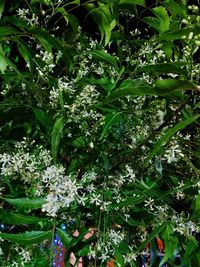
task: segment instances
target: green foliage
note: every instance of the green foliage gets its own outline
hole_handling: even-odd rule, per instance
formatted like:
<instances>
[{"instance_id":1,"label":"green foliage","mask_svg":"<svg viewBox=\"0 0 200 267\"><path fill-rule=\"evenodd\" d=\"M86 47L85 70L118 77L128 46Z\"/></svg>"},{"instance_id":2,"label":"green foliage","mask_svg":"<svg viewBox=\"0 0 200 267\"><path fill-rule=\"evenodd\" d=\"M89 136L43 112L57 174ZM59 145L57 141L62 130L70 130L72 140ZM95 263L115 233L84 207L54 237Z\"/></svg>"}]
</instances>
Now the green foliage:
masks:
<instances>
[{"instance_id":1,"label":"green foliage","mask_svg":"<svg viewBox=\"0 0 200 267\"><path fill-rule=\"evenodd\" d=\"M28 245L37 244L45 240L51 240L49 239L53 236L52 235L51 231L46 232L44 231L32 231L30 232L21 233L17 234L14 234L0 233L0 237L4 239L5 240L7 240L18 243L25 245Z\"/></svg>"},{"instance_id":2,"label":"green foliage","mask_svg":"<svg viewBox=\"0 0 200 267\"><path fill-rule=\"evenodd\" d=\"M3 198L3 200L4 200L10 204L25 209L23 208L28 208L35 209L40 208L43 206L41 205L45 203L45 200L40 198L30 198L32 199L26 198L17 198L13 199L9 198Z\"/></svg>"},{"instance_id":3,"label":"green foliage","mask_svg":"<svg viewBox=\"0 0 200 267\"><path fill-rule=\"evenodd\" d=\"M64 125L64 118L62 117L60 118L58 118L55 123L53 127L51 141L52 156L55 163L56 162L57 156L58 148L62 134Z\"/></svg>"},{"instance_id":4,"label":"green foliage","mask_svg":"<svg viewBox=\"0 0 200 267\"><path fill-rule=\"evenodd\" d=\"M34 224L41 221L46 220L46 218L43 218L32 216L14 213L11 212L9 213L2 209L1 208L0 213L1 222L7 224L15 225L28 224Z\"/></svg>"},{"instance_id":5,"label":"green foliage","mask_svg":"<svg viewBox=\"0 0 200 267\"><path fill-rule=\"evenodd\" d=\"M151 252L155 254L151 259L151 267L161 266L165 263L174 266L177 254L183 266L200 266L199 241L200 223L199 219L200 201L199 193L200 187L199 97L199 62L200 32L199 7L182 0L150 1L138 0L101 0L87 1L15 0L10 6L7 1L0 1L0 195L1 202L0 217L0 265L8 267L14 266L50 266L56 259L54 238L59 236L67 250L64 259L66 267L70 265L70 252L74 253L76 263L82 256L85 265L106 266L109 261L114 261L116 266L140 266L145 254ZM156 254L160 248L156 242L158 238L164 242L163 257L160 261Z\"/></svg>"}]
</instances>

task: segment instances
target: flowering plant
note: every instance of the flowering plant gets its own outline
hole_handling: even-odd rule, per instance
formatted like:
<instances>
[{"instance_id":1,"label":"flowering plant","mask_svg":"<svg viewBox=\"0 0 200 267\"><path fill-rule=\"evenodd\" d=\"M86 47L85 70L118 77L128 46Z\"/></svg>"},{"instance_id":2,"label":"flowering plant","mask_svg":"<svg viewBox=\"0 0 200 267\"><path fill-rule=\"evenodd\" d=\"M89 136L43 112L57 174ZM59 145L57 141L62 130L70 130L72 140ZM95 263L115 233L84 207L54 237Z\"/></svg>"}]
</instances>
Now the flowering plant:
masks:
<instances>
[{"instance_id":1,"label":"flowering plant","mask_svg":"<svg viewBox=\"0 0 200 267\"><path fill-rule=\"evenodd\" d=\"M0 195L1 199L0 220L0 257L1 266L59 266L59 255L61 250L61 265L77 264L81 258L83 266L160 266L196 266L200 265L199 240L200 225L199 216L200 207L199 152L199 69L200 23L199 8L184 1L167 0L162 2L154 0L150 6L142 0L131 1L127 0L97 1L29 0L25 1L13 1L12 7L7 1L0 1L0 70L1 74L0 131Z\"/></svg>"}]
</instances>

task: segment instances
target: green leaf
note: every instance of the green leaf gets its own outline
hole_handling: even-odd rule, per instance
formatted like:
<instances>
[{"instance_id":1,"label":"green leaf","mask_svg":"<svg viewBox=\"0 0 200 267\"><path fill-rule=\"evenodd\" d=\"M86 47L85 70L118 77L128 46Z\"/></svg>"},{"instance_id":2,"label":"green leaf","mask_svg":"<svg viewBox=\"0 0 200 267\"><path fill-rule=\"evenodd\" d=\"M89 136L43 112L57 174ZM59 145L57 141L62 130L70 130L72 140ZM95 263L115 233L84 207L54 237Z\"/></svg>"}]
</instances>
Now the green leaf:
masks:
<instances>
[{"instance_id":1,"label":"green leaf","mask_svg":"<svg viewBox=\"0 0 200 267\"><path fill-rule=\"evenodd\" d=\"M66 11L64 7L62 7L58 9L57 12L61 13L63 16L65 20L67 25L69 24L67 23L69 23L72 29L74 34L76 34L78 30L78 26L79 26L78 20L74 15L70 14Z\"/></svg>"},{"instance_id":2,"label":"green leaf","mask_svg":"<svg viewBox=\"0 0 200 267\"><path fill-rule=\"evenodd\" d=\"M164 7L160 6L159 7L153 8L152 11L156 16L157 17L146 17L143 19L144 21L145 22L154 28L157 32L161 34L169 30L169 23L170 25L169 17L167 11Z\"/></svg>"},{"instance_id":3,"label":"green leaf","mask_svg":"<svg viewBox=\"0 0 200 267\"><path fill-rule=\"evenodd\" d=\"M0 209L0 219L2 222L2 223L15 225L28 224L34 224L41 221L48 220L45 218L41 218L33 216L31 216L20 214L9 212L6 211L2 209Z\"/></svg>"},{"instance_id":4,"label":"green leaf","mask_svg":"<svg viewBox=\"0 0 200 267\"><path fill-rule=\"evenodd\" d=\"M118 265L119 266L124 266L124 259L122 253L122 251L118 249L117 249L115 253L116 262ZM128 248L126 252L126 253L129 252Z\"/></svg>"},{"instance_id":5,"label":"green leaf","mask_svg":"<svg viewBox=\"0 0 200 267\"><path fill-rule=\"evenodd\" d=\"M9 203L9 204L17 206L21 208L26 208L37 209L42 207L42 206L45 202L45 200L41 198L18 198L14 199L8 198L3 198L3 200Z\"/></svg>"},{"instance_id":6,"label":"green leaf","mask_svg":"<svg viewBox=\"0 0 200 267\"><path fill-rule=\"evenodd\" d=\"M163 2L163 5L167 7L167 8L172 15L172 16L176 15L176 16L178 15L183 18L186 16L187 9L187 5L184 4L184 1L182 1L178 3L177 2L177 1L172 0L168 0Z\"/></svg>"},{"instance_id":7,"label":"green leaf","mask_svg":"<svg viewBox=\"0 0 200 267\"><path fill-rule=\"evenodd\" d=\"M195 116L188 118L178 123L172 128L168 130L167 131L165 135L160 139L149 154L146 160L146 162L147 162L160 151L163 145L165 145L168 140L179 131L183 129L189 125L190 124L196 121L200 116L200 115L195 115Z\"/></svg>"},{"instance_id":8,"label":"green leaf","mask_svg":"<svg viewBox=\"0 0 200 267\"><path fill-rule=\"evenodd\" d=\"M1 73L4 73L7 68L8 65L7 60L7 59L3 53L1 53L1 46L0 49L0 69Z\"/></svg>"},{"instance_id":9,"label":"green leaf","mask_svg":"<svg viewBox=\"0 0 200 267\"><path fill-rule=\"evenodd\" d=\"M87 1L85 5L84 3L85 8L89 11L89 14L87 15L91 15L93 18L95 22L98 27L101 34L101 39L100 44L103 41L105 33L103 23L104 20L104 25L106 20L108 24L108 20L104 13L100 10L100 7L96 8L96 6L92 3L87 3Z\"/></svg>"},{"instance_id":10,"label":"green leaf","mask_svg":"<svg viewBox=\"0 0 200 267\"><path fill-rule=\"evenodd\" d=\"M134 5L132 4L136 5L134 4L143 5L145 4L145 0L120 0L120 4L129 4Z\"/></svg>"},{"instance_id":11,"label":"green leaf","mask_svg":"<svg viewBox=\"0 0 200 267\"><path fill-rule=\"evenodd\" d=\"M52 6L53 4L54 3L50 0L31 0L31 5L39 3L42 4L48 5L49 7L49 5Z\"/></svg>"},{"instance_id":12,"label":"green leaf","mask_svg":"<svg viewBox=\"0 0 200 267\"><path fill-rule=\"evenodd\" d=\"M68 249L69 249L69 245L72 240L73 240L73 237L71 236L66 232L58 228L56 228L56 230L63 243L66 247Z\"/></svg>"},{"instance_id":13,"label":"green leaf","mask_svg":"<svg viewBox=\"0 0 200 267\"><path fill-rule=\"evenodd\" d=\"M9 241L18 243L23 245L27 245L36 244L40 243L45 240L50 240L52 237L52 232L50 231L33 231L29 232L22 233L16 234L14 234L0 233L0 237L4 239L5 240L9 240Z\"/></svg>"},{"instance_id":14,"label":"green leaf","mask_svg":"<svg viewBox=\"0 0 200 267\"><path fill-rule=\"evenodd\" d=\"M121 252L122 254L126 254L131 252L131 250L127 243L125 241L121 241L117 247L117 250Z\"/></svg>"},{"instance_id":15,"label":"green leaf","mask_svg":"<svg viewBox=\"0 0 200 267\"><path fill-rule=\"evenodd\" d=\"M51 139L51 150L54 163L56 163L57 157L58 149L62 135L64 126L64 118L62 117L60 118L58 118L55 123L53 127Z\"/></svg>"},{"instance_id":16,"label":"green leaf","mask_svg":"<svg viewBox=\"0 0 200 267\"><path fill-rule=\"evenodd\" d=\"M73 145L74 146L78 148L85 147L87 146L86 139L85 141L84 137L80 136L81 137L77 137L75 140L74 139L72 143Z\"/></svg>"},{"instance_id":17,"label":"green leaf","mask_svg":"<svg viewBox=\"0 0 200 267\"><path fill-rule=\"evenodd\" d=\"M124 80L121 84L119 88L114 91L107 97L105 99L103 103L106 104L107 104L116 100L122 97L124 97L128 95L138 96L139 95L147 95L151 93L152 87L145 82L145 81L138 79L134 80Z\"/></svg>"},{"instance_id":18,"label":"green leaf","mask_svg":"<svg viewBox=\"0 0 200 267\"><path fill-rule=\"evenodd\" d=\"M195 30L192 28L184 28L182 29L176 30L167 32L160 35L157 39L159 41L163 41L163 40L165 41L178 40L182 39L183 36L188 36L191 31L193 32Z\"/></svg>"},{"instance_id":19,"label":"green leaf","mask_svg":"<svg viewBox=\"0 0 200 267\"><path fill-rule=\"evenodd\" d=\"M15 37L15 41L17 42L17 47L19 52L24 59L27 63L27 66L28 64L32 74L34 69L34 64L33 60L34 56L34 52L31 49L21 38Z\"/></svg>"},{"instance_id":20,"label":"green leaf","mask_svg":"<svg viewBox=\"0 0 200 267\"><path fill-rule=\"evenodd\" d=\"M74 247L80 242L84 242L82 241L87 242L89 241L89 240L94 238L96 236L94 235L88 239L86 240L84 240L85 235L88 234L89 230L88 232L88 229L82 229L84 230L80 230L80 232L79 236L73 238L70 243L69 246L69 248L73 248L74 250Z\"/></svg>"},{"instance_id":21,"label":"green leaf","mask_svg":"<svg viewBox=\"0 0 200 267\"><path fill-rule=\"evenodd\" d=\"M145 72L157 75L159 73L171 73L178 74L187 75L187 72L183 69L174 63L156 63L158 64L149 65L141 67L137 69L137 73L141 73Z\"/></svg>"},{"instance_id":22,"label":"green leaf","mask_svg":"<svg viewBox=\"0 0 200 267\"><path fill-rule=\"evenodd\" d=\"M99 85L100 86L104 89L109 92L113 90L115 88L115 84L111 83L110 79L106 78L97 79L91 78L86 78L85 80L91 84L95 85Z\"/></svg>"},{"instance_id":23,"label":"green leaf","mask_svg":"<svg viewBox=\"0 0 200 267\"><path fill-rule=\"evenodd\" d=\"M47 113L41 109L35 108L33 108L33 111L35 116L38 121L44 128L47 134L48 134L51 128L51 124L52 124L50 119Z\"/></svg>"},{"instance_id":24,"label":"green leaf","mask_svg":"<svg viewBox=\"0 0 200 267\"><path fill-rule=\"evenodd\" d=\"M15 34L19 32L15 29L11 27L5 26L1 27L0 28L0 37L2 37L7 36L11 34Z\"/></svg>"},{"instance_id":25,"label":"green leaf","mask_svg":"<svg viewBox=\"0 0 200 267\"><path fill-rule=\"evenodd\" d=\"M156 91L158 95L167 95L172 93L184 91L191 90L197 90L198 88L198 87L189 81L178 80L172 79L166 79L162 80L157 80L155 83L155 91Z\"/></svg>"},{"instance_id":26,"label":"green leaf","mask_svg":"<svg viewBox=\"0 0 200 267\"><path fill-rule=\"evenodd\" d=\"M200 194L198 194L195 199L194 201L195 201L194 207L194 211L198 211L199 213L200 209Z\"/></svg>"},{"instance_id":27,"label":"green leaf","mask_svg":"<svg viewBox=\"0 0 200 267\"><path fill-rule=\"evenodd\" d=\"M143 242L141 244L137 249L136 252L138 252L142 250L147 244L148 243L152 240L164 230L168 224L169 223L164 223L160 225L156 228L148 235L146 240Z\"/></svg>"},{"instance_id":28,"label":"green leaf","mask_svg":"<svg viewBox=\"0 0 200 267\"><path fill-rule=\"evenodd\" d=\"M99 50L99 52L97 49L96 51L93 51L87 52L94 57L92 58L96 58L95 59L103 61L113 66L117 69L118 69L118 67L115 57L103 51Z\"/></svg>"},{"instance_id":29,"label":"green leaf","mask_svg":"<svg viewBox=\"0 0 200 267\"><path fill-rule=\"evenodd\" d=\"M134 79L136 80L124 80L121 84L119 88L112 92L109 96L105 98L103 104L107 104L116 100L122 97L129 96L127 95L133 96L154 95L158 95L163 96L171 94L176 92L190 90L197 90L197 86L196 86L192 83L188 81L177 80L173 79L157 80L153 86L150 85L143 80L139 79Z\"/></svg>"},{"instance_id":30,"label":"green leaf","mask_svg":"<svg viewBox=\"0 0 200 267\"><path fill-rule=\"evenodd\" d=\"M159 33L161 33L165 32L169 30L169 23L170 25L169 17L167 11L165 7L160 6L152 9L153 13L157 16L160 21L159 26Z\"/></svg>"},{"instance_id":31,"label":"green leaf","mask_svg":"<svg viewBox=\"0 0 200 267\"><path fill-rule=\"evenodd\" d=\"M112 21L106 24L105 21L106 20L103 20L103 24L105 32L105 46L109 44L111 36L112 30L115 28L116 24L117 24L115 19L112 20Z\"/></svg>"},{"instance_id":32,"label":"green leaf","mask_svg":"<svg viewBox=\"0 0 200 267\"><path fill-rule=\"evenodd\" d=\"M105 119L103 127L103 131L101 135L100 140L101 140L108 134L114 124L115 125L117 123L119 123L121 117L121 113L123 112L114 112L110 114L108 114L105 118Z\"/></svg>"},{"instance_id":33,"label":"green leaf","mask_svg":"<svg viewBox=\"0 0 200 267\"><path fill-rule=\"evenodd\" d=\"M160 261L159 267L163 266L164 263L174 255L174 251L178 248L178 239L174 236L173 225L169 224L167 224L167 226L162 236L164 241L165 246L165 250L164 257L163 256L161 263Z\"/></svg>"},{"instance_id":34,"label":"green leaf","mask_svg":"<svg viewBox=\"0 0 200 267\"><path fill-rule=\"evenodd\" d=\"M190 237L190 239L189 239L186 247L184 251L185 251L185 253L183 257L182 264L185 266L191 266L190 263L191 263L191 259L195 257L193 256L196 256L199 251L199 243L194 237Z\"/></svg>"},{"instance_id":35,"label":"green leaf","mask_svg":"<svg viewBox=\"0 0 200 267\"><path fill-rule=\"evenodd\" d=\"M22 75L18 70L14 63L6 57L1 45L0 46L0 70L3 74L7 68L8 65L19 75L21 76Z\"/></svg>"},{"instance_id":36,"label":"green leaf","mask_svg":"<svg viewBox=\"0 0 200 267\"><path fill-rule=\"evenodd\" d=\"M5 1L6 0L0 0L0 19L1 19L3 11L4 11Z\"/></svg>"}]
</instances>

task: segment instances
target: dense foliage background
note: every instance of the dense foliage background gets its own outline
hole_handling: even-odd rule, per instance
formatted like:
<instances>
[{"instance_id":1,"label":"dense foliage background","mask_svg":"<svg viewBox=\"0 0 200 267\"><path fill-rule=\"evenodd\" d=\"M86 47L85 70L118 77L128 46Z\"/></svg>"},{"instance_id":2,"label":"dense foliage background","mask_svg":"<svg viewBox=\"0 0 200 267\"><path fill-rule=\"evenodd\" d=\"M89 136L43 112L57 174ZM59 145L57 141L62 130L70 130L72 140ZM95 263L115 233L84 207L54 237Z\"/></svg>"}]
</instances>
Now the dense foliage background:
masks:
<instances>
[{"instance_id":1,"label":"dense foliage background","mask_svg":"<svg viewBox=\"0 0 200 267\"><path fill-rule=\"evenodd\" d=\"M200 226L200 160L200 130L199 126L200 90L199 82L200 74L199 56L200 38L199 0L195 4L184 0L147 1L141 0L91 0L87 1L41 0L0 0L0 84L1 88L0 105L0 195L1 199L0 218L0 266L7 266L70 266L70 254L72 250L77 262L81 256L84 266L120 266L200 266L199 238ZM91 232L91 237L86 239L87 232Z\"/></svg>"}]
</instances>

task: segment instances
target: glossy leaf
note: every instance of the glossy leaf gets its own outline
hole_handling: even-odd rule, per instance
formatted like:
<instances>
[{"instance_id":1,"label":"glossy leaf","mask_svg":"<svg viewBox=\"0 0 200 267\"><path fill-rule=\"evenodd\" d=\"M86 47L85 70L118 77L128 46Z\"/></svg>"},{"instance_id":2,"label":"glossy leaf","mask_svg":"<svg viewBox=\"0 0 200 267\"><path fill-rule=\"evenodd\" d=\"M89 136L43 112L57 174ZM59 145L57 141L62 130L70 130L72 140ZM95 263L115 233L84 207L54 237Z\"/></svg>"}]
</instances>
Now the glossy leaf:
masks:
<instances>
[{"instance_id":1,"label":"glossy leaf","mask_svg":"<svg viewBox=\"0 0 200 267\"><path fill-rule=\"evenodd\" d=\"M67 248L69 249L69 245L70 243L73 239L73 237L71 236L66 232L58 228L56 228L56 230L61 239L63 243L66 247Z\"/></svg>"},{"instance_id":2,"label":"glossy leaf","mask_svg":"<svg viewBox=\"0 0 200 267\"><path fill-rule=\"evenodd\" d=\"M157 17L145 17L143 20L151 26L156 29L159 34L163 33L169 30L169 22L170 24L169 17L167 11L164 7L160 6L159 7L153 8L152 11L155 15Z\"/></svg>"},{"instance_id":3,"label":"glossy leaf","mask_svg":"<svg viewBox=\"0 0 200 267\"><path fill-rule=\"evenodd\" d=\"M117 69L118 69L118 67L115 57L103 51L99 50L99 52L97 49L96 51L92 51L88 52L92 55L93 58L98 60L103 61L113 66Z\"/></svg>"},{"instance_id":4,"label":"glossy leaf","mask_svg":"<svg viewBox=\"0 0 200 267\"><path fill-rule=\"evenodd\" d=\"M187 27L189 28L184 28L172 31L167 32L160 35L157 40L160 41L164 41L162 40L168 41L181 39L185 36L188 37L190 32L193 32L198 35L200 32L200 27L196 26L198 27L193 28Z\"/></svg>"},{"instance_id":5,"label":"glossy leaf","mask_svg":"<svg viewBox=\"0 0 200 267\"><path fill-rule=\"evenodd\" d=\"M49 133L51 125L51 121L48 115L44 110L35 108L34 107L33 111L37 121L43 126L46 131L47 135Z\"/></svg>"},{"instance_id":6,"label":"glossy leaf","mask_svg":"<svg viewBox=\"0 0 200 267\"><path fill-rule=\"evenodd\" d=\"M120 4L129 4L134 5L132 4L144 5L145 4L145 0L120 0Z\"/></svg>"},{"instance_id":7,"label":"glossy leaf","mask_svg":"<svg viewBox=\"0 0 200 267\"><path fill-rule=\"evenodd\" d=\"M178 74L187 75L187 73L184 69L177 65L173 63L156 63L158 64L149 65L138 68L137 71L138 73L142 73L145 72L150 73L154 75L158 75L160 73L169 73Z\"/></svg>"},{"instance_id":8,"label":"glossy leaf","mask_svg":"<svg viewBox=\"0 0 200 267\"><path fill-rule=\"evenodd\" d=\"M5 56L1 51L1 48L0 50L0 72L3 73L4 73L7 68L8 65L7 60Z\"/></svg>"},{"instance_id":9,"label":"glossy leaf","mask_svg":"<svg viewBox=\"0 0 200 267\"><path fill-rule=\"evenodd\" d=\"M6 210L0 209L0 218L2 223L15 225L28 224L33 224L37 223L41 221L47 220L48 219L32 216L26 215L14 213L12 212L7 212Z\"/></svg>"},{"instance_id":10,"label":"glossy leaf","mask_svg":"<svg viewBox=\"0 0 200 267\"><path fill-rule=\"evenodd\" d=\"M148 161L160 151L163 145L164 146L166 144L169 139L179 131L185 128L189 125L195 122L200 116L200 115L195 115L195 116L188 118L178 123L172 128L167 130L167 131L164 136L160 139L151 151L148 156L146 160L147 161Z\"/></svg>"},{"instance_id":11,"label":"glossy leaf","mask_svg":"<svg viewBox=\"0 0 200 267\"><path fill-rule=\"evenodd\" d=\"M0 0L0 19L1 19L3 11L4 11L5 1L6 0Z\"/></svg>"},{"instance_id":12,"label":"glossy leaf","mask_svg":"<svg viewBox=\"0 0 200 267\"><path fill-rule=\"evenodd\" d=\"M159 265L159 267L162 267L164 263L172 257L174 256L174 252L177 250L179 243L178 245L178 241L177 237L174 236L173 225L169 224L168 224L162 236L164 241L165 249L164 257L163 258Z\"/></svg>"},{"instance_id":13,"label":"glossy leaf","mask_svg":"<svg viewBox=\"0 0 200 267\"><path fill-rule=\"evenodd\" d=\"M41 198L18 198L14 199L8 198L4 198L2 199L12 205L14 205L21 208L26 208L37 209L42 207L42 206L45 202L45 200Z\"/></svg>"},{"instance_id":14,"label":"glossy leaf","mask_svg":"<svg viewBox=\"0 0 200 267\"><path fill-rule=\"evenodd\" d=\"M168 224L167 222L165 223L164 223L155 228L147 237L145 241L141 243L141 244L136 250L136 252L138 252L142 250L147 244L157 236L164 231Z\"/></svg>"},{"instance_id":15,"label":"glossy leaf","mask_svg":"<svg viewBox=\"0 0 200 267\"><path fill-rule=\"evenodd\" d=\"M24 245L29 245L36 244L40 243L45 240L50 240L52 237L52 232L50 231L30 231L32 232L28 232L16 234L0 233L0 237L6 240Z\"/></svg>"},{"instance_id":16,"label":"glossy leaf","mask_svg":"<svg viewBox=\"0 0 200 267\"><path fill-rule=\"evenodd\" d=\"M60 118L58 118L55 123L53 127L53 128L51 136L51 149L52 155L54 162L55 163L57 159L57 155L59 146L63 131L64 125L64 118L62 117Z\"/></svg>"},{"instance_id":17,"label":"glossy leaf","mask_svg":"<svg viewBox=\"0 0 200 267\"><path fill-rule=\"evenodd\" d=\"M199 242L193 237L191 237L188 241L187 245L185 249L185 252L182 260L182 264L186 266L191 266L191 261L194 257L195 256L196 256L199 251Z\"/></svg>"},{"instance_id":18,"label":"glossy leaf","mask_svg":"<svg viewBox=\"0 0 200 267\"><path fill-rule=\"evenodd\" d=\"M0 28L0 38L4 37L9 35L18 33L18 31L12 27L7 26L3 26L1 27Z\"/></svg>"},{"instance_id":19,"label":"glossy leaf","mask_svg":"<svg viewBox=\"0 0 200 267\"><path fill-rule=\"evenodd\" d=\"M139 79L134 79L136 80L124 80L121 84L119 88L114 91L104 100L104 104L107 104L116 100L122 97L129 96L127 95L133 96L154 95L158 95L163 96L177 92L181 91L190 90L197 90L197 86L196 86L192 83L188 81L184 81L172 79L158 80L155 82L155 86L152 86L147 83L143 80Z\"/></svg>"},{"instance_id":20,"label":"glossy leaf","mask_svg":"<svg viewBox=\"0 0 200 267\"><path fill-rule=\"evenodd\" d=\"M101 140L108 134L114 124L115 125L117 123L119 123L121 116L121 112L113 112L113 113L106 115L103 127L103 131L101 135L100 140Z\"/></svg>"}]
</instances>

